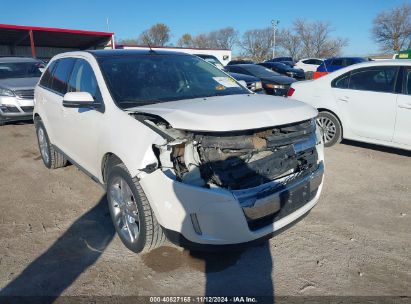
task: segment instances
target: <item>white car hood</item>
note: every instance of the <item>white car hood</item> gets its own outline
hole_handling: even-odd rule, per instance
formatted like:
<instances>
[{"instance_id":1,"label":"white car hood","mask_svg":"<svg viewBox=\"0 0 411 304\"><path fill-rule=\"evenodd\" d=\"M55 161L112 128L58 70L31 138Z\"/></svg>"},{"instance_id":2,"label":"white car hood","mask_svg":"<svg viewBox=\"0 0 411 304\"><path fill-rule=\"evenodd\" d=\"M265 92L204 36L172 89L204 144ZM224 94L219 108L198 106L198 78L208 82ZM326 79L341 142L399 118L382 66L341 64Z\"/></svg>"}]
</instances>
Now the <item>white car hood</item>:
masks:
<instances>
[{"instance_id":1,"label":"white car hood","mask_svg":"<svg viewBox=\"0 0 411 304\"><path fill-rule=\"evenodd\" d=\"M213 131L217 132L228 131L235 131L261 128L288 124L313 118L318 114L316 109L304 103L286 98L267 95L252 94L248 95L232 95L213 97L190 99L160 103L126 109L130 112L135 112L146 113L159 116L168 122L173 128L178 129L198 131Z\"/></svg>"}]
</instances>

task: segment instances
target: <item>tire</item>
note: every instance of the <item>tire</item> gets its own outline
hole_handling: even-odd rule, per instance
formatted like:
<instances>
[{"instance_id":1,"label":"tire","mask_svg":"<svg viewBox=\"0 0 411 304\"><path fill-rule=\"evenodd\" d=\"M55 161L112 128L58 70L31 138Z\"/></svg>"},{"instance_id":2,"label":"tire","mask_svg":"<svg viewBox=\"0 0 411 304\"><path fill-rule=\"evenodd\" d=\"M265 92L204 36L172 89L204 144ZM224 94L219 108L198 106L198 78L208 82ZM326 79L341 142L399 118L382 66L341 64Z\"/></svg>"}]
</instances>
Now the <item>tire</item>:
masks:
<instances>
[{"instance_id":1,"label":"tire","mask_svg":"<svg viewBox=\"0 0 411 304\"><path fill-rule=\"evenodd\" d=\"M108 174L107 187L107 198L111 217L116 231L122 242L127 248L136 253L147 252L155 248L159 247L165 242L166 238L152 210L144 192L139 183L136 177L132 178L124 164L117 164L111 168Z\"/></svg>"},{"instance_id":2,"label":"tire","mask_svg":"<svg viewBox=\"0 0 411 304\"><path fill-rule=\"evenodd\" d=\"M55 169L60 168L66 166L67 160L64 155L54 149L50 142L47 132L41 120L35 120L35 125L36 133L38 141L39 148L42 159L45 166L50 169Z\"/></svg>"},{"instance_id":3,"label":"tire","mask_svg":"<svg viewBox=\"0 0 411 304\"><path fill-rule=\"evenodd\" d=\"M320 128L323 136L324 147L330 147L342 141L342 127L337 117L333 114L329 112L324 111L319 113L317 119L317 124Z\"/></svg>"}]
</instances>

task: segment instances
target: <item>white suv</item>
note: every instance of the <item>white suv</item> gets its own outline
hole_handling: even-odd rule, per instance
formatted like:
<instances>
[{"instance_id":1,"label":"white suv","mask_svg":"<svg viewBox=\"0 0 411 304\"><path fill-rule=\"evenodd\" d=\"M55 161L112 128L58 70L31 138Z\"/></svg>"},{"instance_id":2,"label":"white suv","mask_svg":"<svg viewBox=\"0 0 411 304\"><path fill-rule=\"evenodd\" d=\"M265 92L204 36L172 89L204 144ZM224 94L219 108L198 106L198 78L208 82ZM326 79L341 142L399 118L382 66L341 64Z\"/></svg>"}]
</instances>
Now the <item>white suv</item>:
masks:
<instances>
[{"instance_id":1,"label":"white suv","mask_svg":"<svg viewBox=\"0 0 411 304\"><path fill-rule=\"evenodd\" d=\"M180 245L198 249L208 246L242 245L268 239L274 233L307 213L319 200L323 177L323 145L314 121L317 111L312 107L297 101L284 102L284 98L253 94L219 69L195 56L175 52L153 51L109 50L65 53L53 58L35 90L34 117L40 150L45 165L49 168L63 167L68 160L106 188L110 212L115 227L123 243L134 252L146 251L162 244L166 237Z\"/></svg>"}]
</instances>

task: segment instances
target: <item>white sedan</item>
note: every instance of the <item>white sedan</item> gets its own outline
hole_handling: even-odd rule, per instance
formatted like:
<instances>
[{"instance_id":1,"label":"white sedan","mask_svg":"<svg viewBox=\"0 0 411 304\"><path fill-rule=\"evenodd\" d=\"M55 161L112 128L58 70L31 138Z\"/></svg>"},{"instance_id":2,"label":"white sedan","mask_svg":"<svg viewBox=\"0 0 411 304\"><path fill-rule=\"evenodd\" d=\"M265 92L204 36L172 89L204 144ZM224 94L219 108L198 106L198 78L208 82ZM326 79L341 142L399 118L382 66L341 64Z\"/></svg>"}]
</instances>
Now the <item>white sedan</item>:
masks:
<instances>
[{"instance_id":1,"label":"white sedan","mask_svg":"<svg viewBox=\"0 0 411 304\"><path fill-rule=\"evenodd\" d=\"M306 58L299 60L295 65L295 67L301 69L305 71L303 72L313 72L317 71L317 68L323 63L323 59L315 58Z\"/></svg>"},{"instance_id":2,"label":"white sedan","mask_svg":"<svg viewBox=\"0 0 411 304\"><path fill-rule=\"evenodd\" d=\"M411 60L390 60L388 61L369 62L354 65L344 68L312 81L293 83L288 92L288 96L316 107L319 111L317 122L323 131L324 146L332 146L344 138L358 141L411 150Z\"/></svg>"}]
</instances>

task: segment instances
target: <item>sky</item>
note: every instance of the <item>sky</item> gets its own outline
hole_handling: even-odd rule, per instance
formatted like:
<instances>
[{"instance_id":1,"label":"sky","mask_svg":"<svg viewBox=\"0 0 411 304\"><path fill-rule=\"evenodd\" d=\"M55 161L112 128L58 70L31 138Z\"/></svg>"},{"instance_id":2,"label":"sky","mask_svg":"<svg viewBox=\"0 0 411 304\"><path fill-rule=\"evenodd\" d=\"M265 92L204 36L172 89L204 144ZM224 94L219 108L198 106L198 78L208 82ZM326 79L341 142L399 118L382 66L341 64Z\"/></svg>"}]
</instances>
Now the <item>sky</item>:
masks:
<instances>
[{"instance_id":1,"label":"sky","mask_svg":"<svg viewBox=\"0 0 411 304\"><path fill-rule=\"evenodd\" d=\"M157 22L166 23L171 29L172 34L171 42L175 44L179 37L187 32L193 35L230 26L236 28L241 34L249 29L263 28L271 25L271 20L275 19L280 21L279 27L290 27L293 21L297 18L313 21L321 20L331 22L334 31L331 35L349 39L349 45L343 49L343 55L360 56L378 53L378 47L372 40L370 31L374 17L383 10L397 6L410 0L299 0L258 0L252 1L236 0L204 0L200 1L190 0L134 0L99 1L93 0L35 0L0 0L2 11L0 23L102 31L107 31L107 17L109 21L109 31L114 32L116 39L131 38L137 37L141 32Z\"/></svg>"}]
</instances>

